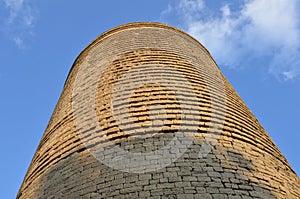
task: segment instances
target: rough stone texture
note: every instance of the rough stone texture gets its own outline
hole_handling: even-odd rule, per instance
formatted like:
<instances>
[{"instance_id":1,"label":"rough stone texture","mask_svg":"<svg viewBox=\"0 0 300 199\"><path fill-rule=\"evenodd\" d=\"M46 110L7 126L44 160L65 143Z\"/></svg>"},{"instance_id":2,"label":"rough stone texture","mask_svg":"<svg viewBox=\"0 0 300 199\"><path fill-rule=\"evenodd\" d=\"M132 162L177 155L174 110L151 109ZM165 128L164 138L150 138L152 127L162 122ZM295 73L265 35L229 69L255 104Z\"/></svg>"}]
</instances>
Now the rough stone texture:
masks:
<instances>
[{"instance_id":1,"label":"rough stone texture","mask_svg":"<svg viewBox=\"0 0 300 199\"><path fill-rule=\"evenodd\" d=\"M132 23L115 28L102 34L87 47L78 57L74 63L56 107L35 154L16 198L185 198L230 199L259 198L300 198L300 180L258 121L224 77L219 73L219 69L206 49L194 39L180 30L159 23ZM174 139L176 132L183 129L185 135L193 134L194 138L187 150L177 159L167 166L153 171L137 172L123 171L109 167L96 158L93 149L115 145L132 153L146 153L160 149ZM95 93L90 93L85 98L94 97L96 117L101 131L95 131L96 127L90 115L86 114L87 107L81 106L76 114L80 115L83 127L88 129L80 132L76 123L73 100L77 97L74 93L76 81L80 81L81 85L91 83L94 71L88 69L91 65L101 71L98 81L93 83L97 88ZM128 85L124 85L130 94L130 100L126 104L115 88L117 83L129 72ZM131 118L123 118L121 128L115 119L114 114L124 114L120 112L113 113L112 106L120 107L127 106ZM205 154L202 147L207 135L214 139L209 140L212 147ZM145 79L145 75L152 73L159 79L153 83ZM130 86L135 82L145 82L137 90ZM164 82L171 86L161 86L156 82ZM135 166L139 168L141 163L136 161ZM185 149L179 147L174 153ZM164 108L164 117L159 113ZM159 74L170 74L160 78ZM180 116L185 112L186 119ZM154 108L158 104L163 108ZM151 123L154 117L157 123ZM85 99L77 99L83 103ZM146 170L150 165L144 165ZM225 96L225 103L221 100ZM193 92L188 92L191 87Z\"/></svg>"}]
</instances>

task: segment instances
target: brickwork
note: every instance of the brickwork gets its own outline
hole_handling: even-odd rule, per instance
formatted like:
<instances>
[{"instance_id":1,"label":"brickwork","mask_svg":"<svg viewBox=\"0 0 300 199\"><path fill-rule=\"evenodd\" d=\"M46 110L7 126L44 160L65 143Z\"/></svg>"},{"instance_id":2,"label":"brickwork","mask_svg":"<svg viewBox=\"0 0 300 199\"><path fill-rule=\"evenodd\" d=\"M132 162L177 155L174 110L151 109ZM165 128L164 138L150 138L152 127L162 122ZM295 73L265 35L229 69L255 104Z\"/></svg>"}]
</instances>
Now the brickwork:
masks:
<instances>
[{"instance_id":1,"label":"brickwork","mask_svg":"<svg viewBox=\"0 0 300 199\"><path fill-rule=\"evenodd\" d=\"M182 31L166 25L157 23L133 23L118 27L104 33L94 40L78 57L72 67L59 100L35 154L16 198L199 198L234 198L238 199L251 198L300 198L300 180L263 128L222 74L207 50L197 41ZM115 147L126 153L111 153ZM150 154L141 157L137 154ZM88 106L90 99L93 104Z\"/></svg>"}]
</instances>

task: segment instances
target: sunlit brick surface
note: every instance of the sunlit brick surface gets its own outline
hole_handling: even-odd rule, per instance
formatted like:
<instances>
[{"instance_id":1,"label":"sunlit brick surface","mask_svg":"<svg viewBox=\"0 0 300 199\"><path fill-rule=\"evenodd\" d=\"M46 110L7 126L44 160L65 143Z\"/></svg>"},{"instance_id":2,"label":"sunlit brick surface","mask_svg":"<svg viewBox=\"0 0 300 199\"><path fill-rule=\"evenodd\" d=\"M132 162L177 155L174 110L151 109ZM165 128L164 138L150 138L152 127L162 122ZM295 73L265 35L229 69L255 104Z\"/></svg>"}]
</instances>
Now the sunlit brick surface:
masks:
<instances>
[{"instance_id":1,"label":"sunlit brick surface","mask_svg":"<svg viewBox=\"0 0 300 199\"><path fill-rule=\"evenodd\" d=\"M134 23L118 27L102 34L79 55L73 65L59 100L25 177L17 198L163 198L300 198L300 182L298 177L260 124L224 77L206 49L194 39L180 30L159 23ZM116 160L117 165L111 165L97 157L97 151L106 147L117 147L132 154L145 154L157 151L170 144L179 133L181 131L180 144L168 151L173 158L165 159L168 164L155 167L161 156L145 156L145 161L129 161L130 165ZM93 107L86 107L88 99L92 99ZM207 143L210 147L203 151L203 143ZM90 108L95 114L89 114ZM95 90L87 90L94 86ZM96 82L92 77L96 75Z\"/></svg>"}]
</instances>

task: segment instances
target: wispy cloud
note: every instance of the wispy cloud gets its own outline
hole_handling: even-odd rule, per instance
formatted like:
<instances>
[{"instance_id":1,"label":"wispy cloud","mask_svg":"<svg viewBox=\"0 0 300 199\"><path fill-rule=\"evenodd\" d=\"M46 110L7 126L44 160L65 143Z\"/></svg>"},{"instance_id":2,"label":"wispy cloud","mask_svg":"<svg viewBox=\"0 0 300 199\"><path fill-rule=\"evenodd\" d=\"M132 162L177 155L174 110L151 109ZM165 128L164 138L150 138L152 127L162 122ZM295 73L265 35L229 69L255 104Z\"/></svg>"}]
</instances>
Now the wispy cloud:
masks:
<instances>
[{"instance_id":1,"label":"wispy cloud","mask_svg":"<svg viewBox=\"0 0 300 199\"><path fill-rule=\"evenodd\" d=\"M241 65L245 65L245 61L251 64L263 63L267 68L268 72L277 76L285 80L300 78L300 14L296 11L300 9L300 4L298 0L278 0L274 1L266 0L248 0L240 1L240 5L233 5L229 3L233 1L224 1L222 6L217 10L209 8L204 0L179 0L179 3L170 10L175 10L182 18L187 31L207 47L216 59L219 64L234 67Z\"/></svg>"},{"instance_id":2,"label":"wispy cloud","mask_svg":"<svg viewBox=\"0 0 300 199\"><path fill-rule=\"evenodd\" d=\"M24 44L22 39L20 37L17 37L13 38L14 43L16 44L19 49L23 49L24 48Z\"/></svg>"},{"instance_id":3,"label":"wispy cloud","mask_svg":"<svg viewBox=\"0 0 300 199\"><path fill-rule=\"evenodd\" d=\"M2 31L6 32L8 36L8 38L14 42L18 48L22 48L21 49L25 47L24 40L26 37L34 35L33 33L33 29L35 25L36 19L36 11L29 0L2 0L4 4L5 9L8 11L8 15L6 20L2 26Z\"/></svg>"}]
</instances>

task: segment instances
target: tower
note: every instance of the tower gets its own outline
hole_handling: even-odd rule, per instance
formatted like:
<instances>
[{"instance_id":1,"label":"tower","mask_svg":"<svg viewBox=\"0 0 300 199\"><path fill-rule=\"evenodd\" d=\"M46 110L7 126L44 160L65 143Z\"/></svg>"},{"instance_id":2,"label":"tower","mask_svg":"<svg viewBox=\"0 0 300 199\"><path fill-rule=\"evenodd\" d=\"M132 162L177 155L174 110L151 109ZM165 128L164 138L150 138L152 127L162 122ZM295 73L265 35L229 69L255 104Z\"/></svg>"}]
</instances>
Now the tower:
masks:
<instances>
[{"instance_id":1,"label":"tower","mask_svg":"<svg viewBox=\"0 0 300 199\"><path fill-rule=\"evenodd\" d=\"M117 27L102 34L84 49L75 61L70 71L60 98L38 147L16 198L232 198L300 198L300 182L298 177L260 124L222 74L208 51L197 41L182 31L160 23L132 23Z\"/></svg>"}]
</instances>

